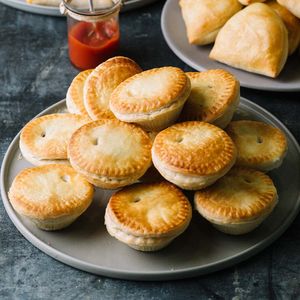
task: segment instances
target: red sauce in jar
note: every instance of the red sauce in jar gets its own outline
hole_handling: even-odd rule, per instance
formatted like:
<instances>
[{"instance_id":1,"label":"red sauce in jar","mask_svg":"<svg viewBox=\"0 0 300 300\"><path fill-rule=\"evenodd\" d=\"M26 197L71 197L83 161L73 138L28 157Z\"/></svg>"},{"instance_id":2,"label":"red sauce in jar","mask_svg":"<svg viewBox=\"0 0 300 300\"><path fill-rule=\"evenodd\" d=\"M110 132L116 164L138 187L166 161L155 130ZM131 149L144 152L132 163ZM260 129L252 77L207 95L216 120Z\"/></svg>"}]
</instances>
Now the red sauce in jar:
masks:
<instances>
[{"instance_id":1,"label":"red sauce in jar","mask_svg":"<svg viewBox=\"0 0 300 300\"><path fill-rule=\"evenodd\" d=\"M119 24L114 20L108 20L95 23L87 22L78 22L68 31L69 55L70 59L74 66L81 70L94 68L109 57L113 56L119 45Z\"/></svg>"}]
</instances>

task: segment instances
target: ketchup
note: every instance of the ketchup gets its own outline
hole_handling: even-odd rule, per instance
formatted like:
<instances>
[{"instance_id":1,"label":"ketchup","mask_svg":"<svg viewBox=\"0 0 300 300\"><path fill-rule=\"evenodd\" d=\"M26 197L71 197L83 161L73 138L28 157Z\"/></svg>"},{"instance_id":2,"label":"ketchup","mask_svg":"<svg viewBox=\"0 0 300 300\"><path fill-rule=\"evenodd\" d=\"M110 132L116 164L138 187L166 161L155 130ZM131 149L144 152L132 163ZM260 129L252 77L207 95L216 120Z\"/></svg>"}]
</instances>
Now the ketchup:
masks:
<instances>
[{"instance_id":1,"label":"ketchup","mask_svg":"<svg viewBox=\"0 0 300 300\"><path fill-rule=\"evenodd\" d=\"M78 22L70 28L68 33L69 53L70 60L76 68L83 70L93 68L110 57L113 56L119 45L119 23L112 19L111 20L95 22Z\"/></svg>"}]
</instances>

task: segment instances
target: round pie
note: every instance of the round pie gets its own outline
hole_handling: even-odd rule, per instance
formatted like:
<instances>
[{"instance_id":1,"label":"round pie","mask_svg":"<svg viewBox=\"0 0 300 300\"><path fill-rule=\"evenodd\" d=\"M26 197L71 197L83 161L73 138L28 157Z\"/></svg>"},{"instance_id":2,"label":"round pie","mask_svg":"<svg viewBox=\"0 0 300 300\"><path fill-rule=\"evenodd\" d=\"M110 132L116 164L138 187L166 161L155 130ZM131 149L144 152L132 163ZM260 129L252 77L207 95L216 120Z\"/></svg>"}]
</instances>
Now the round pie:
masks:
<instances>
[{"instance_id":1,"label":"round pie","mask_svg":"<svg viewBox=\"0 0 300 300\"><path fill-rule=\"evenodd\" d=\"M110 108L116 117L122 121L136 123L148 131L159 131L173 124L177 119L190 93L191 88L189 79L181 69L174 67L163 67L145 71L131 77L120 84L113 92L110 99Z\"/></svg>"},{"instance_id":2,"label":"round pie","mask_svg":"<svg viewBox=\"0 0 300 300\"><path fill-rule=\"evenodd\" d=\"M206 219L210 222L219 230L226 233L235 235L247 233L254 229L261 224L272 211L278 201L277 191L271 179L265 174L257 170L235 167L213 185L205 189L196 192L194 198L196 210Z\"/></svg>"},{"instance_id":3,"label":"round pie","mask_svg":"<svg viewBox=\"0 0 300 300\"><path fill-rule=\"evenodd\" d=\"M223 176L228 172L235 162L236 158L236 149L230 137L221 129L211 124L197 121L191 121L176 124L160 132L155 138L152 149L152 159L155 166L164 178L184 189L193 190L200 189L212 184L219 178Z\"/></svg>"},{"instance_id":4,"label":"round pie","mask_svg":"<svg viewBox=\"0 0 300 300\"><path fill-rule=\"evenodd\" d=\"M279 167L282 163L287 151L287 141L285 135L279 129L265 123L256 121L246 120L242 120L238 121L234 121L230 123L226 130L229 136L231 137L237 148L237 165L257 169L263 171L268 171Z\"/></svg>"},{"instance_id":5,"label":"round pie","mask_svg":"<svg viewBox=\"0 0 300 300\"><path fill-rule=\"evenodd\" d=\"M104 119L89 123L77 130L71 138L68 150L71 165L90 182L99 187L108 189L122 187L133 183L145 173L151 164L151 140L147 133L135 125L121 122L115 119Z\"/></svg>"},{"instance_id":6,"label":"round pie","mask_svg":"<svg viewBox=\"0 0 300 300\"><path fill-rule=\"evenodd\" d=\"M15 210L21 215L27 218L31 221L38 227L45 230L56 230L61 229L69 225L83 213L88 207L92 201L94 190L92 185L86 181L83 177L73 170L70 166L57 164L52 164L22 170L16 177L13 182L8 194L11 203Z\"/></svg>"},{"instance_id":7,"label":"round pie","mask_svg":"<svg viewBox=\"0 0 300 300\"><path fill-rule=\"evenodd\" d=\"M91 121L88 117L81 116L81 115L65 113L59 114L51 114L35 118L25 125L21 132L20 139L20 149L24 158L34 165L39 165L57 163L68 163L67 148L68 141L73 133L81 126Z\"/></svg>"},{"instance_id":8,"label":"round pie","mask_svg":"<svg viewBox=\"0 0 300 300\"><path fill-rule=\"evenodd\" d=\"M185 231L189 224L192 216L192 211L190 203L180 190L168 182L150 184L137 184L123 189L115 193L110 199L106 209L105 218L106 227L110 235L116 238L120 241L135 249L143 251L154 251L162 248L169 244L172 240Z\"/></svg>"},{"instance_id":9,"label":"round pie","mask_svg":"<svg viewBox=\"0 0 300 300\"><path fill-rule=\"evenodd\" d=\"M240 97L240 88L239 81L230 73L224 70L218 69L214 70L210 70L202 72L192 72L186 73L191 82L191 92L185 104L180 118L184 121L191 121L196 120L211 123L221 128L225 128L231 120L234 113L239 103Z\"/></svg>"}]
</instances>

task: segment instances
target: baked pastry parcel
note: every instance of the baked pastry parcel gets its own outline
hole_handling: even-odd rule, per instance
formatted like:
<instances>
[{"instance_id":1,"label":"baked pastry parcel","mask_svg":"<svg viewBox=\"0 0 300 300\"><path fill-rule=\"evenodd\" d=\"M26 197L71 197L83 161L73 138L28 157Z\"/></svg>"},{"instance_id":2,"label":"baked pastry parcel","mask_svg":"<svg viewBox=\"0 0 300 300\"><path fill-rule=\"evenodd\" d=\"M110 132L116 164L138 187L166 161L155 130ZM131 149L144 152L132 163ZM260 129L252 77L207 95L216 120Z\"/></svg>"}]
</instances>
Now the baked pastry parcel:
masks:
<instances>
[{"instance_id":1,"label":"baked pastry parcel","mask_svg":"<svg viewBox=\"0 0 300 300\"><path fill-rule=\"evenodd\" d=\"M230 19L219 32L214 45L209 55L210 58L237 68L271 77L277 77L283 68L288 56L288 35L286 27L281 19L274 10L264 3L255 3L248 6L239 12Z\"/></svg>"},{"instance_id":2,"label":"baked pastry parcel","mask_svg":"<svg viewBox=\"0 0 300 300\"><path fill-rule=\"evenodd\" d=\"M226 23L229 18L242 9L242 5L236 0L221 0L223 1L215 0L180 0L179 4L181 8L182 14L185 24L189 43L197 45L204 45L212 43L215 39L221 27Z\"/></svg>"},{"instance_id":3,"label":"baked pastry parcel","mask_svg":"<svg viewBox=\"0 0 300 300\"><path fill-rule=\"evenodd\" d=\"M106 227L110 235L122 242L135 249L143 251L153 251L161 249L170 243L174 238L183 233L188 226L192 216L192 211L191 206L188 200L180 190L173 185L167 182L147 184L137 184L123 189L115 193L110 199L106 209L105 218Z\"/></svg>"},{"instance_id":4,"label":"baked pastry parcel","mask_svg":"<svg viewBox=\"0 0 300 300\"><path fill-rule=\"evenodd\" d=\"M31 221L38 227L45 230L56 230L61 229L69 225L83 213L88 207L92 201L94 190L92 185L86 181L83 177L73 170L70 166L57 164L46 165L22 170L16 177L13 182L8 194L11 203L15 210L21 215L27 218Z\"/></svg>"},{"instance_id":5,"label":"baked pastry parcel","mask_svg":"<svg viewBox=\"0 0 300 300\"><path fill-rule=\"evenodd\" d=\"M87 116L89 116L85 108L84 104L83 95L83 91L84 85L88 77L94 69L90 69L81 72L74 78L69 88L68 89L66 97L66 104L69 112L72 113L77 114L81 114Z\"/></svg>"},{"instance_id":6,"label":"baked pastry parcel","mask_svg":"<svg viewBox=\"0 0 300 300\"><path fill-rule=\"evenodd\" d=\"M113 92L110 99L110 108L116 117L122 121L136 123L143 127L146 131L159 131L171 125L176 121L191 90L190 80L181 69L174 67L163 67L149 70L140 73L129 78L120 84Z\"/></svg>"},{"instance_id":7,"label":"baked pastry parcel","mask_svg":"<svg viewBox=\"0 0 300 300\"><path fill-rule=\"evenodd\" d=\"M278 3L278 2L274 0L272 1L268 1L266 4L276 11L276 13L280 16L284 23L287 29L288 33L289 51L289 55L293 54L298 47L300 42L300 20L295 16L286 8Z\"/></svg>"},{"instance_id":8,"label":"baked pastry parcel","mask_svg":"<svg viewBox=\"0 0 300 300\"><path fill-rule=\"evenodd\" d=\"M234 113L239 103L240 97L240 85L238 80L230 73L224 70L217 69L215 70L210 70L202 72L192 72L186 73L191 82L191 92L184 106L180 119L184 121L188 121L197 120L211 123L222 128L226 127L231 120Z\"/></svg>"},{"instance_id":9,"label":"baked pastry parcel","mask_svg":"<svg viewBox=\"0 0 300 300\"><path fill-rule=\"evenodd\" d=\"M194 198L195 206L196 210L216 228L225 233L237 235L246 233L251 231L261 224L265 220L275 207L278 201L277 191L270 177L259 171L251 169L241 168L235 167L213 185L203 190L196 192Z\"/></svg>"},{"instance_id":10,"label":"baked pastry parcel","mask_svg":"<svg viewBox=\"0 0 300 300\"><path fill-rule=\"evenodd\" d=\"M87 111L91 118L95 120L103 118L115 118L109 108L109 102L110 96L112 92L121 82L130 77L142 71L140 67L132 60L126 57L119 56L109 59L95 68L93 72L89 76L84 86L84 104Z\"/></svg>"},{"instance_id":11,"label":"baked pastry parcel","mask_svg":"<svg viewBox=\"0 0 300 300\"><path fill-rule=\"evenodd\" d=\"M300 2L297 0L278 0L277 2L288 9L292 14L299 18L300 18Z\"/></svg>"},{"instance_id":12,"label":"baked pastry parcel","mask_svg":"<svg viewBox=\"0 0 300 300\"><path fill-rule=\"evenodd\" d=\"M221 129L211 124L197 121L178 123L160 132L155 138L152 149L152 160L154 165L164 178L182 188L189 190L197 190L213 184L216 180L223 176L228 172L235 162L236 158L236 149L230 137Z\"/></svg>"},{"instance_id":13,"label":"baked pastry parcel","mask_svg":"<svg viewBox=\"0 0 300 300\"><path fill-rule=\"evenodd\" d=\"M287 141L283 132L277 128L262 122L248 120L232 121L225 130L235 143L238 152L236 165L248 167L264 171L268 171L279 167L282 163L287 151Z\"/></svg>"},{"instance_id":14,"label":"baked pastry parcel","mask_svg":"<svg viewBox=\"0 0 300 300\"><path fill-rule=\"evenodd\" d=\"M68 152L71 165L90 182L99 187L106 189L112 189L128 185L137 181L147 170L151 164L151 140L147 133L140 128L132 124L124 123L114 119L103 119L84 125L73 134L69 143Z\"/></svg>"},{"instance_id":15,"label":"baked pastry parcel","mask_svg":"<svg viewBox=\"0 0 300 300\"><path fill-rule=\"evenodd\" d=\"M88 117L81 116L81 115L65 113L59 114L51 114L35 118L25 125L21 132L19 145L22 154L25 159L34 165L39 165L57 163L68 163L67 148L68 141L73 133L81 126L91 121Z\"/></svg>"}]
</instances>

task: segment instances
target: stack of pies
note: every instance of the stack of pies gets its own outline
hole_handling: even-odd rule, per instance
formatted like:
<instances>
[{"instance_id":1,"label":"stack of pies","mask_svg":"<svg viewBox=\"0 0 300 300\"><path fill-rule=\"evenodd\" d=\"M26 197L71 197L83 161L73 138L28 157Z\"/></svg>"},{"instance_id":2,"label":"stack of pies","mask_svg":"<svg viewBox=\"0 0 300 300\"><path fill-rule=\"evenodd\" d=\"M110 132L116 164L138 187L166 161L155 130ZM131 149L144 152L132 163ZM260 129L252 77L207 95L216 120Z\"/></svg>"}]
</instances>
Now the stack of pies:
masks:
<instances>
[{"instance_id":1,"label":"stack of pies","mask_svg":"<svg viewBox=\"0 0 300 300\"><path fill-rule=\"evenodd\" d=\"M215 43L209 55L210 58L231 66L251 72L275 78L279 75L287 60L288 55L293 54L300 44L300 6L299 1L293 0L268 1L262 0L229 0L223 1L214 0L210 1L204 0L180 0L180 4L183 18L186 28L188 40L191 44L200 45ZM246 5L245 9L241 4Z\"/></svg>"},{"instance_id":2,"label":"stack of pies","mask_svg":"<svg viewBox=\"0 0 300 300\"><path fill-rule=\"evenodd\" d=\"M30 121L21 131L20 148L25 159L37 166L22 171L14 180L9 192L10 201L17 212L32 221L41 229L54 230L66 227L85 211L91 202L93 195L93 186L104 189L118 189L108 202L105 215L105 224L109 234L132 248L143 251L152 251L161 249L186 230L192 218L191 204L180 189L195 191L195 206L201 215L221 231L231 234L241 234L249 232L259 225L273 210L278 200L276 189L270 177L263 172L279 167L286 153L287 147L285 136L280 130L261 122L247 120L231 121L239 101L239 83L233 75L223 70L211 70L203 72L186 73L176 67L165 67L144 71L131 59L124 57L115 57L103 63L93 70L84 71L75 77L67 91L67 106L70 112L43 116ZM161 176L159 180L148 180L156 171Z\"/></svg>"}]
</instances>

